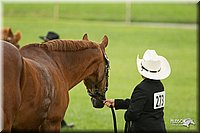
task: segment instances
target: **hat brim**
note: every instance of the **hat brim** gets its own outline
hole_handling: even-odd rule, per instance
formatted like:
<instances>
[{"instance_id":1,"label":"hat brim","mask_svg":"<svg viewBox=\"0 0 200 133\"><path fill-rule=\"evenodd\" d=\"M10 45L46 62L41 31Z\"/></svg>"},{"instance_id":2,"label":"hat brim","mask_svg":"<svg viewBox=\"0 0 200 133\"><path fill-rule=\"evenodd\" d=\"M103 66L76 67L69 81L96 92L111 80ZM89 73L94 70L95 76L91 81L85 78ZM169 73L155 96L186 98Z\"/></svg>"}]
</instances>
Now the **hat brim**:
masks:
<instances>
[{"instance_id":1,"label":"hat brim","mask_svg":"<svg viewBox=\"0 0 200 133\"><path fill-rule=\"evenodd\" d=\"M170 65L169 64L167 60L167 59L162 56L160 56L158 57L161 62L161 67L160 71L155 73L149 72L145 70L143 70L141 64L143 60L144 59L139 59L139 54L137 57L137 68L139 73L145 77L150 79L157 80L161 80L166 78L170 75L171 71Z\"/></svg>"},{"instance_id":2,"label":"hat brim","mask_svg":"<svg viewBox=\"0 0 200 133\"><path fill-rule=\"evenodd\" d=\"M49 39L45 36L40 36L38 37L44 41L48 41Z\"/></svg>"}]
</instances>

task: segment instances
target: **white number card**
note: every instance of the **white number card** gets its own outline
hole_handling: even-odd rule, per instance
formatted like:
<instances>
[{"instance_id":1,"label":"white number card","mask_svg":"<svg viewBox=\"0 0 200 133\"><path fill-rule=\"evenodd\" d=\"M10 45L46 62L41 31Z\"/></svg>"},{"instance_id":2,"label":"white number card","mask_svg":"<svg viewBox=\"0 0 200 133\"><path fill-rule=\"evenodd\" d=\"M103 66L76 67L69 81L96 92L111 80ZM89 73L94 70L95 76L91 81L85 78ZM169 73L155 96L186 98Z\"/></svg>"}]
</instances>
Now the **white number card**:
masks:
<instances>
[{"instance_id":1,"label":"white number card","mask_svg":"<svg viewBox=\"0 0 200 133\"><path fill-rule=\"evenodd\" d=\"M164 107L165 103L165 91L160 92L154 93L154 109L158 109Z\"/></svg>"}]
</instances>

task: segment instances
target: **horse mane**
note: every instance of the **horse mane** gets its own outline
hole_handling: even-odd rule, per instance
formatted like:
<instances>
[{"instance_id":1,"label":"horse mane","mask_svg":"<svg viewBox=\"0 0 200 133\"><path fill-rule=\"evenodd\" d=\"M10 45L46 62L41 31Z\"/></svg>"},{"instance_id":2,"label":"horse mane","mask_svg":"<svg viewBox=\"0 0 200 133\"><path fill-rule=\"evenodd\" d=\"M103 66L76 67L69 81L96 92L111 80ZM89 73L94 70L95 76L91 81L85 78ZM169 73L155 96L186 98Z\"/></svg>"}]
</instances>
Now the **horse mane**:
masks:
<instances>
[{"instance_id":1,"label":"horse mane","mask_svg":"<svg viewBox=\"0 0 200 133\"><path fill-rule=\"evenodd\" d=\"M35 44L34 46L46 49L50 51L78 51L87 49L92 48L90 49L97 48L98 46L95 42L83 40L63 40L57 39L55 40L51 40L47 42L44 42L40 44Z\"/></svg>"}]
</instances>

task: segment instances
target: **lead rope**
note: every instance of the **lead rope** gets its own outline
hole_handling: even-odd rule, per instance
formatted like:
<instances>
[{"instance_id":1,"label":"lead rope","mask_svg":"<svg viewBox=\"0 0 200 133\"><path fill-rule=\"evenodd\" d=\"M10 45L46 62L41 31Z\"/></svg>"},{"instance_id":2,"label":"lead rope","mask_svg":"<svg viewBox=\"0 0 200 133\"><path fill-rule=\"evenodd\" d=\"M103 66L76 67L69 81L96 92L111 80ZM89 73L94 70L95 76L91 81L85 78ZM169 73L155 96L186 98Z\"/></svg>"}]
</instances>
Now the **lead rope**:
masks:
<instances>
[{"instance_id":1,"label":"lead rope","mask_svg":"<svg viewBox=\"0 0 200 133\"><path fill-rule=\"evenodd\" d=\"M113 119L114 133L117 133L117 128L116 117L114 109L112 105L110 106L111 110Z\"/></svg>"}]
</instances>

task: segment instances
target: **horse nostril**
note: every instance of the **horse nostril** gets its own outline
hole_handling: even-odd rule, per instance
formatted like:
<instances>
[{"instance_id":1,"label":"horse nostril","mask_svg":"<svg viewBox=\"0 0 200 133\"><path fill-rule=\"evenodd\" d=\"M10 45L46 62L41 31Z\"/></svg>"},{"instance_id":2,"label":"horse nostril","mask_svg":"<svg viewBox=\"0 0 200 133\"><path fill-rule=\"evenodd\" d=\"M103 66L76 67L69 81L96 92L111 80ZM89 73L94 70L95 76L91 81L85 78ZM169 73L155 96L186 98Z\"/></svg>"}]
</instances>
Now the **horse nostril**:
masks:
<instances>
[{"instance_id":1,"label":"horse nostril","mask_svg":"<svg viewBox=\"0 0 200 133\"><path fill-rule=\"evenodd\" d=\"M103 108L104 106L103 100L98 99L94 98L91 98L92 103L94 108Z\"/></svg>"}]
</instances>

